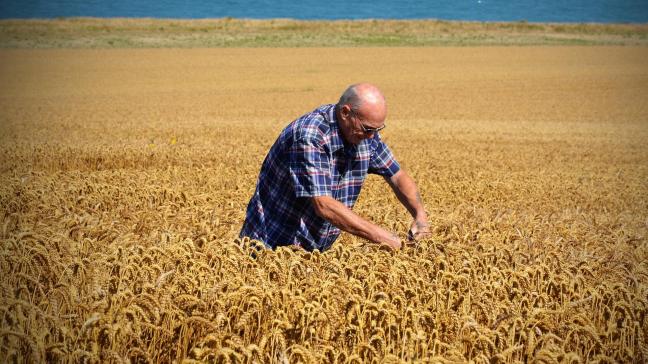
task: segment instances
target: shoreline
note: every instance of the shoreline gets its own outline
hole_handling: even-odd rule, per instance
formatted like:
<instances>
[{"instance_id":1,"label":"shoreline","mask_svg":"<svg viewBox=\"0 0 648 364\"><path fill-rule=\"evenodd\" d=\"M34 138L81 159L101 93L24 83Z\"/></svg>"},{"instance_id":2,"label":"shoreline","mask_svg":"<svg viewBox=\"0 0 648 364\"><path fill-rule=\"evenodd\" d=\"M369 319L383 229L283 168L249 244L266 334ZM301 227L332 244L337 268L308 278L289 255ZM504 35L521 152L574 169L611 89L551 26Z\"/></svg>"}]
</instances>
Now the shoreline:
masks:
<instances>
[{"instance_id":1,"label":"shoreline","mask_svg":"<svg viewBox=\"0 0 648 364\"><path fill-rule=\"evenodd\" d=\"M209 48L234 47L315 47L476 46L599 45L648 46L648 24L571 23L499 22L453 21L431 19L419 20L385 20L381 19L353 20L240 19L236 18L198 19L116 18L98 18L81 17L53 19L14 19L0 20L0 48Z\"/></svg>"},{"instance_id":2,"label":"shoreline","mask_svg":"<svg viewBox=\"0 0 648 364\"><path fill-rule=\"evenodd\" d=\"M229 21L237 20L254 22L277 21L304 22L328 22L332 23L339 22L392 22L396 21L403 22L440 22L463 23L487 23L492 24L509 23L513 23L565 25L606 25L619 26L628 25L633 26L648 25L648 22L644 23L638 22L607 22L585 21L580 22L574 21L535 21L523 19L506 21L506 20L497 21L493 20L471 20L432 18L338 18L331 19L319 18L296 18L286 17L266 18L238 17L230 16L206 18L184 18L180 17L176 18L162 17L138 17L120 16L116 17L78 16L58 16L46 18L42 17L24 18L0 18L0 22L19 22L42 21L90 20L95 21L129 20L172 21L187 22L218 21L224 20Z\"/></svg>"}]
</instances>

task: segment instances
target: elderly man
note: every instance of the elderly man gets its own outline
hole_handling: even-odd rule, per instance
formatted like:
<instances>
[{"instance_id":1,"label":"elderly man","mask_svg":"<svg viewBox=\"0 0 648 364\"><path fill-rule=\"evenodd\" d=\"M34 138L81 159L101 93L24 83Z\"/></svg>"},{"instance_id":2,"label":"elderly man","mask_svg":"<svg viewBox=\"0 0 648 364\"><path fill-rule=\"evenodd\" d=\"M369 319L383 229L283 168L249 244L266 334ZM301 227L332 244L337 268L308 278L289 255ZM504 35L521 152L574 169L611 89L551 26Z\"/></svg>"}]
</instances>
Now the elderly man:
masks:
<instances>
[{"instance_id":1,"label":"elderly man","mask_svg":"<svg viewBox=\"0 0 648 364\"><path fill-rule=\"evenodd\" d=\"M414 181L398 164L387 145L380 138L379 131L385 128L386 103L383 95L374 85L363 83L350 86L343 94L337 104L324 105L290 123L281 133L263 162L254 194L249 203L240 236L260 240L269 248L286 245L298 245L307 250L327 250L338 237L342 230L373 242L385 244L394 249L401 248L401 240L397 235L378 226L354 213L352 209L368 173L378 174L384 177L400 201L414 218L409 234L409 239L415 239L429 234L427 217Z\"/></svg>"}]
</instances>

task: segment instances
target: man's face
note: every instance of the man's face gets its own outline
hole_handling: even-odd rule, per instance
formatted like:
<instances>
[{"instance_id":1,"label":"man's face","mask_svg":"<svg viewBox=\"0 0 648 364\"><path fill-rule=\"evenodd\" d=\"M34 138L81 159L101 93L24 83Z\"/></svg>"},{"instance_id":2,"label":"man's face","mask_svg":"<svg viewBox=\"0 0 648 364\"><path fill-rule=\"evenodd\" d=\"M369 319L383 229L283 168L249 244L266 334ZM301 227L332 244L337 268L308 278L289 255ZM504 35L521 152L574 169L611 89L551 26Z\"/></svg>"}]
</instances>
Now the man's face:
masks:
<instances>
[{"instance_id":1,"label":"man's face","mask_svg":"<svg viewBox=\"0 0 648 364\"><path fill-rule=\"evenodd\" d=\"M385 116L384 107L383 110L373 110L370 106L366 107L362 107L357 111L353 111L350 105L343 105L340 110L341 121L340 125L343 136L346 141L354 145L358 144L365 139L373 138L376 132L384 128L385 126L384 122Z\"/></svg>"}]
</instances>

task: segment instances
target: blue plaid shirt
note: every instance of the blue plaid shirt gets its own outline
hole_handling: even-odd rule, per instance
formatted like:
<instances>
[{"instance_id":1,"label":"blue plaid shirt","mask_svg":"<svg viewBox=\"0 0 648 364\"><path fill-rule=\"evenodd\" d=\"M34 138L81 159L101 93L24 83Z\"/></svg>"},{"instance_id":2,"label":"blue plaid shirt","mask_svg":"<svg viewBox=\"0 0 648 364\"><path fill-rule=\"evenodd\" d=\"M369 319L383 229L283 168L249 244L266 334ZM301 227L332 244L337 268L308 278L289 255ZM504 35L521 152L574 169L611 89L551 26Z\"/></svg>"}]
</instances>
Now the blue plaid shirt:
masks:
<instances>
[{"instance_id":1,"label":"blue plaid shirt","mask_svg":"<svg viewBox=\"0 0 648 364\"><path fill-rule=\"evenodd\" d=\"M344 141L336 116L334 104L322 106L290 123L281 133L263 162L254 194L249 203L240 236L263 241L268 248L294 244L310 251L317 249L323 251L329 248L340 234L340 230L316 214L310 198L317 196L331 196L350 208L354 206L368 172L390 177L397 173L400 167L389 149L377 132L372 139L365 139L357 145L352 145Z\"/></svg>"}]
</instances>

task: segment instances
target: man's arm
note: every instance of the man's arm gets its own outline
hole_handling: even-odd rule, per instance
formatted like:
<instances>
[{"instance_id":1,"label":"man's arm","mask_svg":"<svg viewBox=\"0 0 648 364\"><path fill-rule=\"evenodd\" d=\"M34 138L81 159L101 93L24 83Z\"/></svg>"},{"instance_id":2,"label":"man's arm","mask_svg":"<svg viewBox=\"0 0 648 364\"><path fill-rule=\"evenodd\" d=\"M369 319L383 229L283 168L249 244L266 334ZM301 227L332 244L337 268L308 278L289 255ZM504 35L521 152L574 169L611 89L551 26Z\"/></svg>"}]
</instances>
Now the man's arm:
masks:
<instances>
[{"instance_id":1,"label":"man's arm","mask_svg":"<svg viewBox=\"0 0 648 364\"><path fill-rule=\"evenodd\" d=\"M383 243L396 250L401 247L400 239L395 235L380 227L364 219L355 213L340 202L329 196L320 196L311 198L316 214L342 230L374 242Z\"/></svg>"},{"instance_id":2,"label":"man's arm","mask_svg":"<svg viewBox=\"0 0 648 364\"><path fill-rule=\"evenodd\" d=\"M405 171L401 169L391 177L385 177L385 179L392 189L401 203L403 204L410 213L414 219L410 231L410 238L414 239L415 238L424 237L429 234L429 228L427 216L421 198L414 181Z\"/></svg>"}]
</instances>

